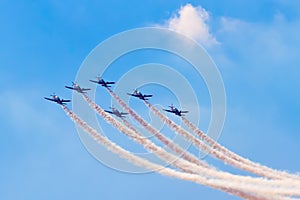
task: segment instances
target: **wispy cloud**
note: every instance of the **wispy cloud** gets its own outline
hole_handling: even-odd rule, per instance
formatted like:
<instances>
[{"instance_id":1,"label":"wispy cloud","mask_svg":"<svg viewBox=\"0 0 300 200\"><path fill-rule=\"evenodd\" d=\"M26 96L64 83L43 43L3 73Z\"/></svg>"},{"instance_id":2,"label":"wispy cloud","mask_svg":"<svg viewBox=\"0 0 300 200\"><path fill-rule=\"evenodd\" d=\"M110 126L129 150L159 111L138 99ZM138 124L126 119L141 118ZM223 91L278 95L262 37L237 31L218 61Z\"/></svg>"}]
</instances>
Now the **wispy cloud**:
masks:
<instances>
[{"instance_id":1,"label":"wispy cloud","mask_svg":"<svg viewBox=\"0 0 300 200\"><path fill-rule=\"evenodd\" d=\"M159 26L170 28L168 29L170 29L185 35L194 39L199 42L203 45L208 46L214 45L218 43L216 39L211 33L209 29L208 22L208 21L210 17L209 13L203 8L199 6L194 7L194 6L190 4L186 4L186 5L181 7L175 14L162 25Z\"/></svg>"},{"instance_id":2,"label":"wispy cloud","mask_svg":"<svg viewBox=\"0 0 300 200\"><path fill-rule=\"evenodd\" d=\"M273 15L272 19L265 21L249 21L236 18L222 17L216 34L222 45L218 52L212 52L213 57L225 76L225 85L229 86L227 88L229 100L227 123L240 124L236 119L243 119L254 128L258 130L265 135L273 130L279 132L273 134L287 134L283 137L294 137L294 133L299 129L295 122L295 115L299 115L299 110L296 105L299 104L300 95L296 92L300 86L299 77L299 52L300 40L296 33L299 33L300 18L289 19L286 13L277 11ZM241 116L236 116L232 117L233 121L231 123L230 115L233 113L237 106L241 108ZM258 97L251 99L248 97ZM272 122L266 121L267 118Z\"/></svg>"},{"instance_id":3,"label":"wispy cloud","mask_svg":"<svg viewBox=\"0 0 300 200\"><path fill-rule=\"evenodd\" d=\"M275 79L277 80L282 78L284 73L291 74L290 78L297 74L298 68L296 64L299 59L297 54L300 41L298 36L300 20L299 19L291 21L285 19L284 13L274 13L273 21L267 22L250 22L238 19L223 17L220 19L220 23L217 35L222 44L223 54L227 56L227 59L231 60L230 64L235 65L235 69L248 69L248 74L246 76L253 75L254 80L251 80L257 84L258 78L264 82L269 78L270 83L273 84L270 80Z\"/></svg>"},{"instance_id":4,"label":"wispy cloud","mask_svg":"<svg viewBox=\"0 0 300 200\"><path fill-rule=\"evenodd\" d=\"M44 107L46 102L42 99L42 95L35 91L29 91L29 90L25 92L23 91L14 92L16 91L6 91L0 94L0 104L6 106L1 110L4 111L0 114L0 118L1 118L13 128L16 132L24 134L24 132L34 132L38 130L42 132L47 132L43 130L56 130L55 124L59 123L55 118L51 116L52 110L51 112L51 107L47 108Z\"/></svg>"}]
</instances>

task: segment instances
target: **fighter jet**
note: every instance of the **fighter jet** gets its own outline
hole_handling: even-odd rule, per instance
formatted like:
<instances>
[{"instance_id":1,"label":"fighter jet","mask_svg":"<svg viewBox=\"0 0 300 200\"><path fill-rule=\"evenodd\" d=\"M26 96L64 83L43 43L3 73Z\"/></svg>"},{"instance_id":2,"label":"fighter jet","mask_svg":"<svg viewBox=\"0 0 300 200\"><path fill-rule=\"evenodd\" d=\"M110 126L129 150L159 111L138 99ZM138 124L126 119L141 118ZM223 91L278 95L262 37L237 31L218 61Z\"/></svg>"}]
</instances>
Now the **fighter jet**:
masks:
<instances>
[{"instance_id":1,"label":"fighter jet","mask_svg":"<svg viewBox=\"0 0 300 200\"><path fill-rule=\"evenodd\" d=\"M61 99L56 95L54 94L49 96L53 97L51 98L44 97L44 99L55 102L58 104L62 105L66 105L67 102L71 102L71 100L67 100Z\"/></svg>"},{"instance_id":2,"label":"fighter jet","mask_svg":"<svg viewBox=\"0 0 300 200\"><path fill-rule=\"evenodd\" d=\"M188 111L185 111L179 110L172 105L168 107L170 107L170 110L166 109L162 109L167 112L174 113L176 115L181 116L185 116L181 113L188 113Z\"/></svg>"},{"instance_id":3,"label":"fighter jet","mask_svg":"<svg viewBox=\"0 0 300 200\"><path fill-rule=\"evenodd\" d=\"M89 88L82 88L77 84L73 82L72 83L72 87L66 86L64 87L66 88L77 91L78 93L82 93L83 94L88 92L85 92L92 89Z\"/></svg>"},{"instance_id":4,"label":"fighter jet","mask_svg":"<svg viewBox=\"0 0 300 200\"><path fill-rule=\"evenodd\" d=\"M111 111L105 110L105 112L115 115L118 117L123 118L125 118L124 114L125 115L129 114L127 113L121 112L115 108L114 107L110 107Z\"/></svg>"},{"instance_id":5,"label":"fighter jet","mask_svg":"<svg viewBox=\"0 0 300 200\"><path fill-rule=\"evenodd\" d=\"M144 95L139 91L136 89L135 88L134 93L130 94L131 93L127 93L128 95L139 98L140 99L146 101L144 100L149 100L149 97L152 97L154 95Z\"/></svg>"},{"instance_id":6,"label":"fighter jet","mask_svg":"<svg viewBox=\"0 0 300 200\"><path fill-rule=\"evenodd\" d=\"M105 81L100 77L99 76L95 78L97 78L97 81L93 80L89 80L92 82L99 84L104 87L105 87L107 88L112 86L109 84L115 84L115 82L111 82Z\"/></svg>"}]
</instances>

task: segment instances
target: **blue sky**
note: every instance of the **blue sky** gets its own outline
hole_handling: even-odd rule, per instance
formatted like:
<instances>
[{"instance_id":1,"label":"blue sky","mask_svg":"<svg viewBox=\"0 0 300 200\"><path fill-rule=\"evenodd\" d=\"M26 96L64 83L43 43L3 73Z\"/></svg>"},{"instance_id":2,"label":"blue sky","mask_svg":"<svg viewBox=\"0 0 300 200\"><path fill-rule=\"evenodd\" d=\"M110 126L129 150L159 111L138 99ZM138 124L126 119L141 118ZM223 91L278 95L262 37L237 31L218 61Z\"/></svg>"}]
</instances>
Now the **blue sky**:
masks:
<instances>
[{"instance_id":1,"label":"blue sky","mask_svg":"<svg viewBox=\"0 0 300 200\"><path fill-rule=\"evenodd\" d=\"M209 29L208 34L216 40L217 44L208 44L207 51L216 63L222 75L227 95L227 116L220 142L233 151L274 168L297 172L300 168L300 161L297 154L300 150L299 141L300 95L298 91L300 86L299 76L300 72L299 64L300 42L298 35L300 27L299 4L294 1L246 1L237 2L232 0L224 2L214 1L134 1L76 1L14 1L2 0L0 4L0 20L1 24L0 39L1 48L0 71L2 88L0 92L1 111L0 116L1 137L0 152L1 159L0 172L0 199L155 199L208 199L238 199L224 193L191 183L155 174L135 175L117 172L101 164L88 153L80 141L74 125L59 107L44 101L42 97L54 92L66 98L71 98L71 93L62 87L74 80L81 63L91 50L102 41L115 34L129 29L153 25L165 26L177 15L180 8L188 3L195 7L200 6L209 13L209 19L204 23ZM206 159L221 169L244 174L210 158ZM138 54L141 63L150 59ZM114 75L106 75L113 79ZM127 61L130 65L135 62Z\"/></svg>"}]
</instances>

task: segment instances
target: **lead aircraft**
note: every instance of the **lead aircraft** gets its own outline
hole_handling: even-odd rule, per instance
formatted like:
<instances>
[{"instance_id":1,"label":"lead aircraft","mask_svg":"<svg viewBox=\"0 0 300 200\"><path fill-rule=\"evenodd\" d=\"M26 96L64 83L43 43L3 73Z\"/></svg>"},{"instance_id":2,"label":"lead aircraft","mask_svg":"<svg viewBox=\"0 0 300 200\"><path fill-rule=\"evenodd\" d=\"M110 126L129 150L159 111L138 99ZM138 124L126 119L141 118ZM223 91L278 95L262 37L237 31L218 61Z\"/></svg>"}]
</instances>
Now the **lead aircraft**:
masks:
<instances>
[{"instance_id":1,"label":"lead aircraft","mask_svg":"<svg viewBox=\"0 0 300 200\"><path fill-rule=\"evenodd\" d=\"M55 102L58 104L62 105L66 105L66 103L71 102L71 100L67 100L61 99L56 95L54 94L49 96L53 97L51 98L44 97L44 99Z\"/></svg>"}]
</instances>

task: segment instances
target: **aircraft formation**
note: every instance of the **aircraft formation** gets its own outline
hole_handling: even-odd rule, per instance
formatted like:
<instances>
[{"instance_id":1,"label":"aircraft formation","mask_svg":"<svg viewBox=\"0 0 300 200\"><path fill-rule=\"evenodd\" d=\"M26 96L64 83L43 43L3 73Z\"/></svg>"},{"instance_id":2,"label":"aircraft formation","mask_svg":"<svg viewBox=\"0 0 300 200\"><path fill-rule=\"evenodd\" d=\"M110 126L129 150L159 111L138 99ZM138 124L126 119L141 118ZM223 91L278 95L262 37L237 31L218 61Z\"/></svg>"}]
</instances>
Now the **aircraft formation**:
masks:
<instances>
[{"instance_id":1,"label":"aircraft formation","mask_svg":"<svg viewBox=\"0 0 300 200\"><path fill-rule=\"evenodd\" d=\"M101 77L97 77L97 81L91 80L90 81L105 87L110 93L128 113L119 111L113 106L108 110L104 110L85 95L91 88L82 88L77 84L72 82L72 86L64 86L67 88L82 94L87 103L105 120L127 136L141 145L150 152L152 152L166 162L175 156L177 160L171 164L175 168L168 168L165 166L156 164L135 155L113 142L90 126L83 120L65 106L70 100L61 99L55 94L50 95L51 98L44 97L45 99L61 105L64 110L75 123L80 126L96 141L114 153L138 166L144 167L150 170L155 171L164 175L208 186L245 199L293 199L287 197L300 197L299 178L299 174L290 174L285 171L275 170L266 166L254 162L235 153L218 143L203 132L195 125L184 117L181 117L182 121L193 133L190 132L171 120L154 107L147 101L154 95L150 94L143 94L137 90L132 93L126 93L129 95L137 98L143 100L148 107L170 128L188 141L197 149L209 152L214 157L225 163L242 170L250 172L259 176L259 177L246 176L228 173L227 171L218 170L212 165L210 165L191 154L176 143L163 135L160 131L152 127L146 121L127 106L109 87L116 82L110 82L104 81ZM147 138L141 138L142 134L133 127L125 118L127 114L129 114L141 125L169 148L177 154L172 154L160 147ZM188 111L178 109L171 104L168 108L162 110L178 116L184 116ZM106 115L104 111L123 119L123 123L117 123L117 120ZM163 167L164 170L156 170ZM182 157L177 157L177 155L182 155Z\"/></svg>"},{"instance_id":2,"label":"aircraft formation","mask_svg":"<svg viewBox=\"0 0 300 200\"><path fill-rule=\"evenodd\" d=\"M128 93L126 94L135 97L144 101L147 101L154 95L150 94L143 94L139 91L136 88L133 93ZM72 81L72 86L65 86L65 88L70 89L82 94L86 94L91 88L82 88L77 84L73 82ZM110 88L112 84L115 84L115 82L106 81L102 78L98 76L98 77L95 78L98 80L89 80L92 82L100 85L106 88ZM54 93L53 95L49 95L53 98L50 98L44 97L44 99L55 102L58 104L63 105L67 105L65 104L72 101L70 100L65 100L60 98ZM163 109L164 111L172 113L178 116L184 116L185 113L188 113L188 111L184 111L180 110L173 106L173 104L168 107L171 109ZM121 112L115 108L114 107L110 107L111 110L105 110L105 112L109 113L121 118L124 118L128 113Z\"/></svg>"}]
</instances>

